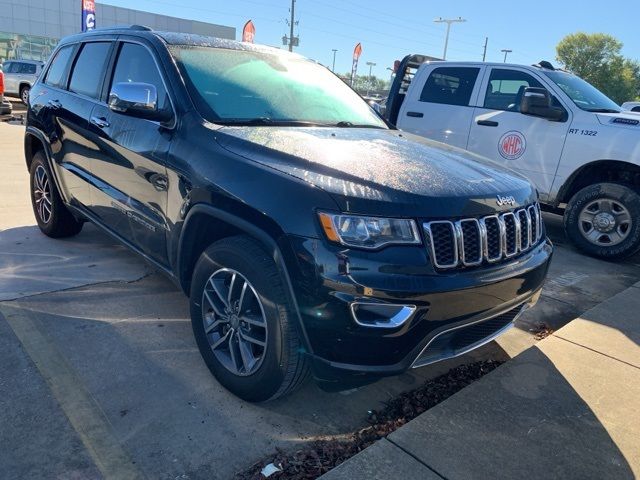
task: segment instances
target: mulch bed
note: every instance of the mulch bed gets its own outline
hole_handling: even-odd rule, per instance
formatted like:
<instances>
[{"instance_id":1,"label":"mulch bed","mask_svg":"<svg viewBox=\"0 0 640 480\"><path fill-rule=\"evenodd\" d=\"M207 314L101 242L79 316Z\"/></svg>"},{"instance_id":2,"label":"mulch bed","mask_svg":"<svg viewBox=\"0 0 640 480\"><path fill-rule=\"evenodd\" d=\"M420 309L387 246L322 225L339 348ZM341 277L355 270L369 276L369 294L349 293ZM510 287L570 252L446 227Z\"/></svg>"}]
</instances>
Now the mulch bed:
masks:
<instances>
[{"instance_id":1,"label":"mulch bed","mask_svg":"<svg viewBox=\"0 0 640 480\"><path fill-rule=\"evenodd\" d=\"M369 411L367 421L370 425L339 439L314 441L293 452L277 449L275 453L256 463L246 470L235 475L235 480L264 480L265 476L261 473L263 467L272 463L282 471L270 475L269 480L308 480L315 479L332 469L378 440L385 437L414 418L441 402L496 368L503 362L493 361L485 361L459 366L440 376L427 382L417 389L404 393L384 404L384 408L378 411Z\"/></svg>"}]
</instances>

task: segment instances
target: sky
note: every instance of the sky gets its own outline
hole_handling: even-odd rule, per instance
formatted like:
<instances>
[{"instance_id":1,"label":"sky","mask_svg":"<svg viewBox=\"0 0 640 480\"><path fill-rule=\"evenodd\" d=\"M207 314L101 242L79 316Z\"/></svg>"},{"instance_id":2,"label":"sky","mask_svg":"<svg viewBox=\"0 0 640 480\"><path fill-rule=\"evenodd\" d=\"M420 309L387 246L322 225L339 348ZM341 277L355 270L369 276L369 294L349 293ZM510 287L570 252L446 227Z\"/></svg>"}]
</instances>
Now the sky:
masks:
<instances>
[{"instance_id":1,"label":"sky","mask_svg":"<svg viewBox=\"0 0 640 480\"><path fill-rule=\"evenodd\" d=\"M601 32L611 34L624 43L623 55L640 60L640 36L639 32L640 4L639 0L579 1L538 0L534 2L459 0L385 0L296 0L295 13L297 24L294 31L300 38L300 46L294 50L331 68L333 59L332 49L336 49L336 72L350 72L354 46L361 41L363 50L358 69L359 74L369 73L365 62L374 62L373 74L384 78L394 61L410 53L418 53L439 57L443 54L446 24L433 23L436 18L464 18L466 22L452 24L450 33L447 60L482 61L483 47L488 36L487 61L503 62L502 49L510 49L507 62L531 64L544 59L555 63L555 46L566 34L582 31L590 33ZM286 20L290 15L291 0L136 0L135 5L129 0L98 0L102 3L236 27L238 41L245 22L251 18L256 28L256 42L282 48L282 36L290 32Z\"/></svg>"}]
</instances>

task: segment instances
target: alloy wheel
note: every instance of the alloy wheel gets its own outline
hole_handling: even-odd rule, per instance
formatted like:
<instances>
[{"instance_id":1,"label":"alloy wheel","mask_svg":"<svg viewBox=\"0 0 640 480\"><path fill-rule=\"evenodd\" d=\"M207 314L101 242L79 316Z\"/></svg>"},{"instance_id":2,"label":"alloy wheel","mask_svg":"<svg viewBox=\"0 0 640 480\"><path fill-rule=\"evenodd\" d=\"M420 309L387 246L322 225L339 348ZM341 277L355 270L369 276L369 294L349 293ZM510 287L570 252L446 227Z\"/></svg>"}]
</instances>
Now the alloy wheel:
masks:
<instances>
[{"instance_id":1,"label":"alloy wheel","mask_svg":"<svg viewBox=\"0 0 640 480\"><path fill-rule=\"evenodd\" d=\"M50 221L52 212L51 187L48 175L44 167L40 165L36 169L33 181L33 194L37 213L41 221L46 224Z\"/></svg>"},{"instance_id":2,"label":"alloy wheel","mask_svg":"<svg viewBox=\"0 0 640 480\"><path fill-rule=\"evenodd\" d=\"M256 372L261 365L265 357L268 335L266 318L263 306L255 289L241 273L229 268L221 268L211 275L205 285L202 298L202 316L206 338L216 358L228 371L239 376L247 376Z\"/></svg>"},{"instance_id":3,"label":"alloy wheel","mask_svg":"<svg viewBox=\"0 0 640 480\"><path fill-rule=\"evenodd\" d=\"M607 198L602 198L590 202L584 207L580 213L578 221L581 234L589 241L594 244L600 246L613 246L621 243L627 238L631 230L632 224L632 218L627 208L621 202Z\"/></svg>"},{"instance_id":4,"label":"alloy wheel","mask_svg":"<svg viewBox=\"0 0 640 480\"><path fill-rule=\"evenodd\" d=\"M23 88L21 94L21 100L26 106L28 103L29 97L29 93L30 89L28 88Z\"/></svg>"}]
</instances>

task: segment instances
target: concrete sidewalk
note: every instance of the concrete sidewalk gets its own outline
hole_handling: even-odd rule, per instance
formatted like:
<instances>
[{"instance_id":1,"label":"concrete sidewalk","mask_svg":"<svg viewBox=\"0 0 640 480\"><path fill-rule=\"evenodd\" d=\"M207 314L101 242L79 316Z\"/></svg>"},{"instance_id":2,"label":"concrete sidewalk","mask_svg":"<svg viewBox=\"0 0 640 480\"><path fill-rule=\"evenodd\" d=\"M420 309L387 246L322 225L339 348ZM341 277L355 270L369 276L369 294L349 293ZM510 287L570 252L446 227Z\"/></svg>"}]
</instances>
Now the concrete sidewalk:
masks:
<instances>
[{"instance_id":1,"label":"concrete sidewalk","mask_svg":"<svg viewBox=\"0 0 640 480\"><path fill-rule=\"evenodd\" d=\"M554 334L445 401L323 476L322 480L399 478L406 479L542 479L632 479L640 476L640 282L587 312Z\"/></svg>"}]
</instances>

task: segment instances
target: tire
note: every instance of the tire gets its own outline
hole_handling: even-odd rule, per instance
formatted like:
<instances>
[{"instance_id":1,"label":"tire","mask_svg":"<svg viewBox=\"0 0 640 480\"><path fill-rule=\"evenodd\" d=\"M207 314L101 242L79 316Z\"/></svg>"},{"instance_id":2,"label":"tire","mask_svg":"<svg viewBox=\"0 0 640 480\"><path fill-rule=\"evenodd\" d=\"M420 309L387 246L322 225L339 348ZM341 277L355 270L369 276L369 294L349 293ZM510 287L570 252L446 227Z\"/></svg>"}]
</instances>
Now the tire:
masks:
<instances>
[{"instance_id":1,"label":"tire","mask_svg":"<svg viewBox=\"0 0 640 480\"><path fill-rule=\"evenodd\" d=\"M294 315L287 299L284 283L272 258L252 238L245 236L236 236L220 240L208 247L198 260L193 274L190 300L192 327L199 350L210 371L223 386L241 399L252 402L272 400L290 393L304 381L309 370L307 358L296 330ZM225 304L238 307L239 313L228 315ZM265 347L245 341L249 338L264 341ZM247 284L243 300L233 300L241 297L245 280ZM247 355L242 355L248 346L250 350ZM233 282L230 295L228 287ZM226 330L229 336L224 340ZM262 313L262 321L257 319Z\"/></svg>"},{"instance_id":2,"label":"tire","mask_svg":"<svg viewBox=\"0 0 640 480\"><path fill-rule=\"evenodd\" d=\"M622 184L606 183L598 183L584 188L578 192L571 198L564 215L564 228L567 235L574 245L587 254L604 259L615 260L623 259L636 253L640 248L640 196L634 188Z\"/></svg>"},{"instance_id":3,"label":"tire","mask_svg":"<svg viewBox=\"0 0 640 480\"><path fill-rule=\"evenodd\" d=\"M46 235L53 238L61 238L76 235L81 231L83 224L74 217L64 204L55 185L48 163L43 152L39 150L33 157L30 169L30 183L32 206L37 223L41 231Z\"/></svg>"},{"instance_id":4,"label":"tire","mask_svg":"<svg viewBox=\"0 0 640 480\"><path fill-rule=\"evenodd\" d=\"M28 106L28 102L30 89L30 86L26 85L25 85L20 88L20 92L19 92L22 103Z\"/></svg>"}]
</instances>

